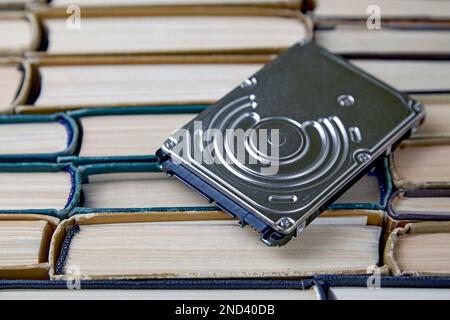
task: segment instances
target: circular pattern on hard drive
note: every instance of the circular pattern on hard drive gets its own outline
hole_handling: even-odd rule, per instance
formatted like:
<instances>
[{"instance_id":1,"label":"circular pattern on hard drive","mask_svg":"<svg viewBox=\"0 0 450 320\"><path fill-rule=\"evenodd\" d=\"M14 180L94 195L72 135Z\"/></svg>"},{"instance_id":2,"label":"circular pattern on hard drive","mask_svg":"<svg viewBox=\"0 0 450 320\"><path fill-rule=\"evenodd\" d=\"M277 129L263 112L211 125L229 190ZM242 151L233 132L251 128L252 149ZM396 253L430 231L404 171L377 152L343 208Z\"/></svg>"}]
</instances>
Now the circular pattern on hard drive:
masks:
<instances>
[{"instance_id":1,"label":"circular pattern on hard drive","mask_svg":"<svg viewBox=\"0 0 450 320\"><path fill-rule=\"evenodd\" d=\"M235 100L222 108L211 120L209 129L218 129L223 135L223 141L214 140L214 149L216 158L223 164L224 174L230 173L254 185L275 188L304 188L315 184L321 178L331 178L349 157L349 143L346 128L339 118L334 116L300 122L290 118L281 116L273 117L264 117L258 113L256 98L253 94Z\"/></svg>"}]
</instances>

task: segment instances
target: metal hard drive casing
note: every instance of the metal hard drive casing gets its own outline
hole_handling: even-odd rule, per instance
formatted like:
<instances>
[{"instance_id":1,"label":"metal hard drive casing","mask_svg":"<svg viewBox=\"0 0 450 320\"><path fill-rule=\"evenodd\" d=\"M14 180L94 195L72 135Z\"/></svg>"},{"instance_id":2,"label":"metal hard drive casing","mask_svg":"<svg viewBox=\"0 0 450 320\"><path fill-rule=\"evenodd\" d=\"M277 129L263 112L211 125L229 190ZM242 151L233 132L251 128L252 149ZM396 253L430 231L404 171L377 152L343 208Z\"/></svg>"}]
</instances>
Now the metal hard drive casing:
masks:
<instances>
[{"instance_id":1,"label":"metal hard drive casing","mask_svg":"<svg viewBox=\"0 0 450 320\"><path fill-rule=\"evenodd\" d=\"M174 175L213 202L220 208L238 218L243 226L248 224L260 232L262 240L269 245L283 245L293 236L298 234L331 203L369 169L376 159L389 152L401 140L419 126L425 115L422 106L342 59L319 47L309 43L296 45L268 64L219 101L204 111L167 140L157 153L163 169L169 174ZM272 135L267 135L267 146L255 142L254 135L263 130L279 129L276 144L278 151L275 156L267 151L270 146ZM213 130L223 133L223 139L209 139L203 135ZM236 138L229 135L230 129L242 129L245 135ZM272 162L277 164L279 171L266 173ZM220 161L212 163L205 161L212 153ZM244 158L237 158L238 148L246 154ZM183 142L188 148L178 148Z\"/></svg>"}]
</instances>

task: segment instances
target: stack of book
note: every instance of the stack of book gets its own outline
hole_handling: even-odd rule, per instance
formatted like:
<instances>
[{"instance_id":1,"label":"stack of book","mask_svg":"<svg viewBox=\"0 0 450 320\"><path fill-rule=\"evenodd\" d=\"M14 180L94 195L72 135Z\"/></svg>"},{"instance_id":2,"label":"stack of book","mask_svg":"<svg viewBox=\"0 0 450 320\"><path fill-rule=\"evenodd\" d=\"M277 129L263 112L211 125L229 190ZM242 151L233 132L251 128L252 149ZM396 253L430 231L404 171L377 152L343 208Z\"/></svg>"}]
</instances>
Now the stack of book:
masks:
<instances>
[{"instance_id":1,"label":"stack of book","mask_svg":"<svg viewBox=\"0 0 450 320\"><path fill-rule=\"evenodd\" d=\"M287 0L127 0L92 0L68 1L0 1L0 7L17 10L0 11L0 191L0 298L91 298L288 299L347 299L450 298L450 63L450 3L435 0L436 7L409 0L370 1L315 1ZM378 159L375 167L332 205L304 233L281 248L266 247L249 227L242 230L232 218L180 183L162 174L154 153L168 136L291 45L310 40L350 59L355 64L402 91L410 93L426 107L427 119L422 127L387 158ZM373 3L381 7L381 30L368 30L366 8ZM382 290L368 290L373 284L381 286ZM81 9L81 20L77 21L76 9ZM65 13L69 5L74 13ZM71 284L84 290L72 290Z\"/></svg>"}]
</instances>

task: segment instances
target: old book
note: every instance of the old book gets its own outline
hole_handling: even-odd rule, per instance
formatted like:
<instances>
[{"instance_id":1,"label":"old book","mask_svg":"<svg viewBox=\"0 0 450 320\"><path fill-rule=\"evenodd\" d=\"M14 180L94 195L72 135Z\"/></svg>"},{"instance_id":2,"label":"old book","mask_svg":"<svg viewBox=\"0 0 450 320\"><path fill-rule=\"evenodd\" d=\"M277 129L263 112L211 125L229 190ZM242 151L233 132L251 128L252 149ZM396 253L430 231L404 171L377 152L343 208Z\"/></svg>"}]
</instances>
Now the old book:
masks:
<instances>
[{"instance_id":1,"label":"old book","mask_svg":"<svg viewBox=\"0 0 450 320\"><path fill-rule=\"evenodd\" d=\"M109 17L103 14L97 16L91 15L83 15L80 28L68 26L67 17L60 18L53 16L40 16L40 29L45 29L46 33L41 35L41 43L45 42L46 46L35 47L36 55L105 55L128 54L205 53L276 53L288 48L297 42L310 38L309 26L300 12L286 10L240 7L225 8L215 7L184 7L180 9L168 7L132 14L126 14L119 11ZM103 36L108 31L108 37Z\"/></svg>"},{"instance_id":2,"label":"old book","mask_svg":"<svg viewBox=\"0 0 450 320\"><path fill-rule=\"evenodd\" d=\"M382 20L398 19L415 20L447 20L450 16L450 6L446 1L436 0L421 1L401 0L343 0L339 1L331 0L315 0L314 17L319 20L326 19L354 19L367 20L372 11L367 10L373 6L380 8Z\"/></svg>"},{"instance_id":3,"label":"old book","mask_svg":"<svg viewBox=\"0 0 450 320\"><path fill-rule=\"evenodd\" d=\"M22 13L10 12L0 12L0 56L20 55L25 51L32 48L38 39L35 39L35 19L31 16Z\"/></svg>"},{"instance_id":4,"label":"old book","mask_svg":"<svg viewBox=\"0 0 450 320\"><path fill-rule=\"evenodd\" d=\"M302 0L109 0L105 1L99 0L78 0L74 1L68 0L51 0L46 7L53 9L65 8L74 4L80 6L83 10L96 9L103 9L107 10L112 8L137 7L166 6L195 5L239 5L277 7L297 9L301 7Z\"/></svg>"},{"instance_id":5,"label":"old book","mask_svg":"<svg viewBox=\"0 0 450 320\"><path fill-rule=\"evenodd\" d=\"M4 164L0 165L0 212L30 212L37 213L56 214L69 208L74 200L76 189L75 169L68 165L42 164L36 163L30 164L16 163L14 164Z\"/></svg>"},{"instance_id":6,"label":"old book","mask_svg":"<svg viewBox=\"0 0 450 320\"><path fill-rule=\"evenodd\" d=\"M334 53L351 57L415 57L450 56L450 30L448 27L444 28L439 28L426 25L417 26L416 24L393 24L383 25L383 28L379 30L372 30L368 29L365 23L355 24L342 24L330 25L325 24L317 26L314 36L316 43L326 48Z\"/></svg>"},{"instance_id":7,"label":"old book","mask_svg":"<svg viewBox=\"0 0 450 320\"><path fill-rule=\"evenodd\" d=\"M450 220L450 190L406 190L404 191L400 191L393 195L390 205L393 214L398 217L410 217L407 219L422 220L428 216L430 220L446 219Z\"/></svg>"},{"instance_id":8,"label":"old book","mask_svg":"<svg viewBox=\"0 0 450 320\"><path fill-rule=\"evenodd\" d=\"M48 230L48 223L44 221L0 221L0 242L2 245L2 250L0 254L0 265L3 267L8 267L33 264L39 264L45 251L41 249L41 242Z\"/></svg>"},{"instance_id":9,"label":"old book","mask_svg":"<svg viewBox=\"0 0 450 320\"><path fill-rule=\"evenodd\" d=\"M137 174L107 174L90 176L89 183L83 184L84 202L82 207L91 208L135 208L168 207L196 207L208 206L209 204L205 199L193 192L187 187L176 180L168 177L162 174L150 173L141 173ZM373 177L367 177L357 184L363 191L356 187L351 189L340 198L336 203L378 203L379 187L375 182Z\"/></svg>"},{"instance_id":10,"label":"old book","mask_svg":"<svg viewBox=\"0 0 450 320\"><path fill-rule=\"evenodd\" d=\"M84 198L83 207L88 208L147 208L170 207L202 207L211 205L205 199L191 190L186 186L175 179L171 179L162 173L156 173L152 172L148 173L143 172L137 173L127 172L129 173L118 173L98 174L89 176L89 183L83 183L82 188Z\"/></svg>"},{"instance_id":11,"label":"old book","mask_svg":"<svg viewBox=\"0 0 450 320\"><path fill-rule=\"evenodd\" d=\"M381 194L379 180L376 175L365 175L353 185L341 196L334 202L338 204L349 203L380 203Z\"/></svg>"},{"instance_id":12,"label":"old book","mask_svg":"<svg viewBox=\"0 0 450 320\"><path fill-rule=\"evenodd\" d=\"M247 58L235 56L226 58L188 57L152 58L132 59L128 58L118 59L111 59L113 63L108 63L108 59L87 59L80 63L74 62L32 64L27 70L31 73L27 76L28 82L21 87L22 99L15 104L21 105L15 110L28 113L49 112L69 109L117 106L139 106L164 105L209 104L216 101L262 67L264 62L269 60L251 56ZM9 98L5 95L5 103Z\"/></svg>"},{"instance_id":13,"label":"old book","mask_svg":"<svg viewBox=\"0 0 450 320\"><path fill-rule=\"evenodd\" d=\"M132 172L136 170L137 166L131 166L133 167L121 169L122 173L105 173L89 175L82 187L84 198L83 207L90 208L127 208L188 207L198 207L209 206L209 203L204 199L179 182L161 173L151 172L144 172L146 167L142 166L142 172ZM372 175L365 176L337 200L336 203L343 204L368 203L380 203L380 187L377 177Z\"/></svg>"},{"instance_id":14,"label":"old book","mask_svg":"<svg viewBox=\"0 0 450 320\"><path fill-rule=\"evenodd\" d=\"M378 161L369 173L363 176L357 181L345 192L338 198L334 202L329 208L329 210L349 209L353 209L357 208L362 209L368 209L385 210L392 191L392 185L389 171L388 158L383 158Z\"/></svg>"},{"instance_id":15,"label":"old book","mask_svg":"<svg viewBox=\"0 0 450 320\"><path fill-rule=\"evenodd\" d=\"M363 287L331 287L329 290L328 300L450 300L450 289L432 288L412 288L390 287L376 288L371 289Z\"/></svg>"},{"instance_id":16,"label":"old book","mask_svg":"<svg viewBox=\"0 0 450 320\"><path fill-rule=\"evenodd\" d=\"M353 59L352 62L357 66L401 91L421 93L426 92L448 92L450 89L450 60L394 60L372 59Z\"/></svg>"},{"instance_id":17,"label":"old book","mask_svg":"<svg viewBox=\"0 0 450 320\"><path fill-rule=\"evenodd\" d=\"M212 208L213 204L211 204L205 199L180 182L160 172L156 166L138 162L136 163L118 163L113 166L107 164L89 165L79 167L82 174L83 185L82 183L83 201L79 206L88 210L81 210L85 213L94 208L112 209L117 210L121 208L134 209L141 211L157 208L179 208L208 207ZM380 204L381 188L377 176L369 175L364 177L338 199L337 203L341 205L346 204L348 208L360 203L372 204Z\"/></svg>"},{"instance_id":18,"label":"old book","mask_svg":"<svg viewBox=\"0 0 450 320\"><path fill-rule=\"evenodd\" d=\"M450 240L450 222L424 222L420 223L412 223L407 225L403 228L397 228L391 233L387 241L384 254L384 262L390 268L392 275L450 275L450 248L448 244Z\"/></svg>"},{"instance_id":19,"label":"old book","mask_svg":"<svg viewBox=\"0 0 450 320\"><path fill-rule=\"evenodd\" d=\"M447 188L450 184L450 167L447 162L450 156L450 145L447 141L433 140L407 140L401 144L399 148L393 153L392 158L391 169L394 183L399 188L407 189L440 188Z\"/></svg>"},{"instance_id":20,"label":"old book","mask_svg":"<svg viewBox=\"0 0 450 320\"><path fill-rule=\"evenodd\" d=\"M170 134L181 127L195 116L195 113L175 113L181 110L200 111L204 108L184 107L179 107L163 108L111 109L98 112L83 111L66 114L14 116L0 116L0 160L9 162L16 161L40 161L51 162L60 161L81 163L79 162L135 161L154 160L156 151Z\"/></svg>"},{"instance_id":21,"label":"old book","mask_svg":"<svg viewBox=\"0 0 450 320\"><path fill-rule=\"evenodd\" d=\"M44 209L53 208L59 210L64 209L70 194L71 188L70 173L66 172L53 172L49 173L45 172L34 172L28 173L18 172L12 173L0 172L0 210L11 210Z\"/></svg>"},{"instance_id":22,"label":"old book","mask_svg":"<svg viewBox=\"0 0 450 320\"><path fill-rule=\"evenodd\" d=\"M44 290L34 289L24 289L20 290L8 289L4 289L0 290L0 300L14 300L18 299L23 300L319 300L321 299L315 287L303 290L299 289L198 289L122 289L120 287L109 289L96 289L74 290L48 289Z\"/></svg>"},{"instance_id":23,"label":"old book","mask_svg":"<svg viewBox=\"0 0 450 320\"><path fill-rule=\"evenodd\" d=\"M84 157L141 156L154 154L167 138L171 134L195 117L195 114L139 114L135 115L111 115L88 117L80 117L79 122L84 134L80 143L79 156Z\"/></svg>"},{"instance_id":24,"label":"old book","mask_svg":"<svg viewBox=\"0 0 450 320\"><path fill-rule=\"evenodd\" d=\"M300 236L285 246L276 248L266 246L253 236L255 231L249 228L242 230L236 222L231 220L221 220L175 221L167 214L148 214L147 219L142 215L137 215L139 223L133 222L133 216L95 214L88 216L75 216L66 222L65 228L59 228L61 233L54 237L53 245L61 247L58 243L69 228L65 243L71 245L60 253L52 275L53 279L65 279L69 274L71 266L78 266L81 273L81 279L172 278L257 278L296 277L322 273L366 273L368 267L376 265L378 260L378 243L382 227L368 224L368 217L365 212L355 212L353 216L319 219ZM198 213L206 217L208 213ZM124 218L128 218L128 222L124 222Z\"/></svg>"},{"instance_id":25,"label":"old book","mask_svg":"<svg viewBox=\"0 0 450 320\"><path fill-rule=\"evenodd\" d=\"M2 249L0 252L0 279L44 279L48 278L49 265L48 260L48 252L52 234L58 223L58 219L37 215L27 215L5 214L0 216L0 246Z\"/></svg>"},{"instance_id":26,"label":"old book","mask_svg":"<svg viewBox=\"0 0 450 320\"><path fill-rule=\"evenodd\" d=\"M49 44L46 52L50 54L97 54L120 53L138 53L153 52L157 53L172 52L188 52L240 50L258 50L287 48L306 36L304 27L298 20L275 17L200 17L191 16L187 17L142 17L124 18L83 18L83 28L76 32L68 30L66 24L66 19L48 19L44 24L48 30ZM108 38L101 37L105 30L111 30Z\"/></svg>"},{"instance_id":27,"label":"old book","mask_svg":"<svg viewBox=\"0 0 450 320\"><path fill-rule=\"evenodd\" d=\"M450 94L429 94L427 95L417 95L413 97L425 106L426 112L426 118L423 124L419 127L418 131L414 134L413 138L440 138L445 139L450 138Z\"/></svg>"}]
</instances>

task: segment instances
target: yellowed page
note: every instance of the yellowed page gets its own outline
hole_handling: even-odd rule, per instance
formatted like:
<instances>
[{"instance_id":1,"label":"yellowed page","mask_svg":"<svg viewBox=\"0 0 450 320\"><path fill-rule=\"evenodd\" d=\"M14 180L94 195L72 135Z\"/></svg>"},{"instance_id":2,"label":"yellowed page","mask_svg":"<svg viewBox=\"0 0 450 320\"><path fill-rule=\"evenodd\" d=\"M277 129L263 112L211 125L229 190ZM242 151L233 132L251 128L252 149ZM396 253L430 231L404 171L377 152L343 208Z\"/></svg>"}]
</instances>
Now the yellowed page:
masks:
<instances>
[{"instance_id":1,"label":"yellowed page","mask_svg":"<svg viewBox=\"0 0 450 320\"><path fill-rule=\"evenodd\" d=\"M450 95L422 95L414 97L425 106L426 112L426 118L423 124L420 126L416 135L421 136L427 137L440 136L446 136L450 135Z\"/></svg>"},{"instance_id":2,"label":"yellowed page","mask_svg":"<svg viewBox=\"0 0 450 320\"><path fill-rule=\"evenodd\" d=\"M136 175L121 175L120 179L116 179L117 175L112 174L112 180L108 179L110 175L103 175L104 178L87 184L83 184L82 189L84 193L84 207L95 208L116 208L181 207L206 206L210 206L209 202L191 189L176 179L168 177L162 173L152 173L140 178Z\"/></svg>"},{"instance_id":3,"label":"yellowed page","mask_svg":"<svg viewBox=\"0 0 450 320\"><path fill-rule=\"evenodd\" d=\"M449 61L441 61L437 60L433 61L407 60L360 60L354 59L352 62L369 73L382 80L401 91L446 91L450 89L450 65Z\"/></svg>"},{"instance_id":4,"label":"yellowed page","mask_svg":"<svg viewBox=\"0 0 450 320\"><path fill-rule=\"evenodd\" d=\"M433 54L448 54L450 51L450 31L427 30L425 27L423 30L411 29L392 29L386 28L378 30L369 30L365 24L359 25L338 25L333 29L320 29L315 32L315 39L316 43L337 54L347 54L351 53L364 54L412 54L416 53Z\"/></svg>"},{"instance_id":5,"label":"yellowed page","mask_svg":"<svg viewBox=\"0 0 450 320\"><path fill-rule=\"evenodd\" d=\"M19 69L17 65L0 65L0 112L4 112L8 110L11 104L15 98L17 94L20 87L23 74Z\"/></svg>"},{"instance_id":6,"label":"yellowed page","mask_svg":"<svg viewBox=\"0 0 450 320\"><path fill-rule=\"evenodd\" d=\"M39 258L39 254L44 233L44 228L47 226L48 222L42 221L12 221L6 220L4 221L0 221L0 267L23 266L40 263Z\"/></svg>"},{"instance_id":7,"label":"yellowed page","mask_svg":"<svg viewBox=\"0 0 450 320\"><path fill-rule=\"evenodd\" d=\"M394 154L394 164L396 173L398 176L399 180L406 180L410 182L418 184L432 182L445 182L450 181L450 168L449 164L450 152L450 145L431 145L429 146L417 146L405 147L397 149Z\"/></svg>"},{"instance_id":8,"label":"yellowed page","mask_svg":"<svg viewBox=\"0 0 450 320\"><path fill-rule=\"evenodd\" d=\"M54 153L63 151L67 148L68 142L68 132L64 125L58 122L54 122L38 123L20 123L0 124L0 154L31 154Z\"/></svg>"},{"instance_id":9,"label":"yellowed page","mask_svg":"<svg viewBox=\"0 0 450 320\"><path fill-rule=\"evenodd\" d=\"M31 26L26 19L19 18L17 19L0 19L0 51L12 52L11 51L17 52L25 49L31 44L32 40L32 31Z\"/></svg>"},{"instance_id":10,"label":"yellowed page","mask_svg":"<svg viewBox=\"0 0 450 320\"><path fill-rule=\"evenodd\" d=\"M417 0L338 0L316 0L316 6L314 11L314 15L319 18L329 18L333 17L344 18L358 18L367 19L369 15L366 10L371 6L375 5L379 7L383 18L412 18L416 17L433 18L446 18L450 17L450 8L447 1L437 0L429 0L425 1Z\"/></svg>"},{"instance_id":11,"label":"yellowed page","mask_svg":"<svg viewBox=\"0 0 450 320\"><path fill-rule=\"evenodd\" d=\"M427 273L450 274L450 246L448 245L450 242L450 233L426 233L422 234L408 234L400 236L395 243L394 255L399 267L402 272L411 273Z\"/></svg>"},{"instance_id":12,"label":"yellowed page","mask_svg":"<svg viewBox=\"0 0 450 320\"><path fill-rule=\"evenodd\" d=\"M81 29L72 30L67 28L66 19L51 19L44 22L49 31L49 46L47 52L51 54L81 54L124 53L205 51L241 50L250 49L254 50L287 48L307 37L307 28L296 18L265 16L163 16L153 17L83 18Z\"/></svg>"},{"instance_id":13,"label":"yellowed page","mask_svg":"<svg viewBox=\"0 0 450 320\"><path fill-rule=\"evenodd\" d=\"M98 6L118 6L145 5L145 6L152 5L236 5L249 4L253 5L264 4L278 5L287 4L298 4L301 2L297 0L105 0L54 0L50 2L52 7L63 7L75 4L85 7Z\"/></svg>"},{"instance_id":14,"label":"yellowed page","mask_svg":"<svg viewBox=\"0 0 450 320\"><path fill-rule=\"evenodd\" d=\"M0 172L0 210L15 210L38 209L55 209L60 210L64 209L70 194L72 186L70 172L62 172L15 172L11 173L7 172Z\"/></svg>"}]
</instances>

